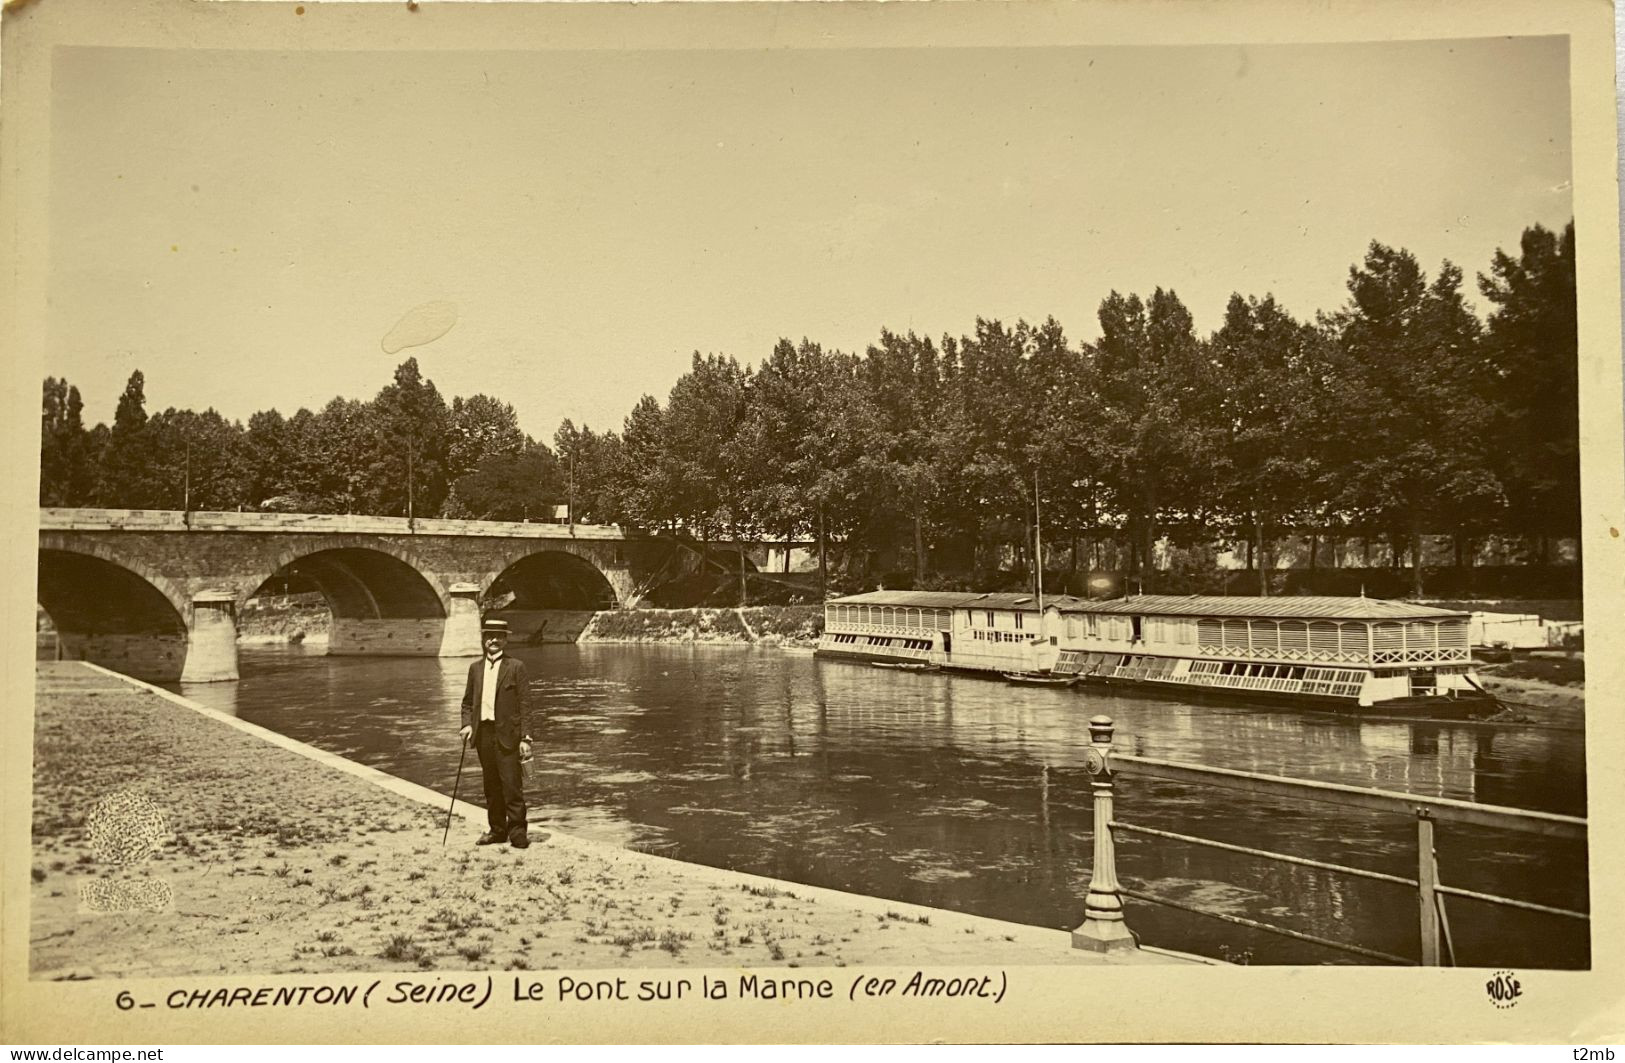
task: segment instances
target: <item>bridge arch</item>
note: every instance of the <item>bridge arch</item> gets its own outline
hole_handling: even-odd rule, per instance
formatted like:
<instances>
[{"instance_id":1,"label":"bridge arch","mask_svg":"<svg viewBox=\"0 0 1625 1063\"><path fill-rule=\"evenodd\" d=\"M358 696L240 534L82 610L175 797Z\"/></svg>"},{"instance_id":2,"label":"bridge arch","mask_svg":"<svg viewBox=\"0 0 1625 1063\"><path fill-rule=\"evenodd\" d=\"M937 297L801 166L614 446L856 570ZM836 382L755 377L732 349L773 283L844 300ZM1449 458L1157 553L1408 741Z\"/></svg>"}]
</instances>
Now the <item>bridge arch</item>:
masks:
<instances>
[{"instance_id":1,"label":"bridge arch","mask_svg":"<svg viewBox=\"0 0 1625 1063\"><path fill-rule=\"evenodd\" d=\"M512 595L505 608L520 610L606 610L616 608L619 603L614 584L593 560L573 551L552 547L540 549L517 551L505 559L505 566L481 584L482 600L490 601Z\"/></svg>"},{"instance_id":2,"label":"bridge arch","mask_svg":"<svg viewBox=\"0 0 1625 1063\"><path fill-rule=\"evenodd\" d=\"M137 577L161 595L172 608L183 626L191 606L190 595L180 586L140 559L128 556L102 542L69 541L65 536L42 535L40 542L40 603L50 613L50 606L45 602L47 569L51 568L54 575L61 571L55 566L81 558L98 560L115 569ZM59 588L53 586L52 590L55 594Z\"/></svg>"},{"instance_id":3,"label":"bridge arch","mask_svg":"<svg viewBox=\"0 0 1625 1063\"><path fill-rule=\"evenodd\" d=\"M387 541L333 537L305 542L276 554L273 569L244 594L243 601L258 594L279 575L316 588L326 601L332 617L327 643L328 655L439 656L446 641L449 595L410 552Z\"/></svg>"},{"instance_id":4,"label":"bridge arch","mask_svg":"<svg viewBox=\"0 0 1625 1063\"><path fill-rule=\"evenodd\" d=\"M37 600L56 628L59 650L67 659L88 660L146 680L169 682L182 678L190 647L191 602L178 586L138 561L126 558L102 544L53 543L40 546Z\"/></svg>"},{"instance_id":5,"label":"bridge arch","mask_svg":"<svg viewBox=\"0 0 1625 1063\"><path fill-rule=\"evenodd\" d=\"M446 617L451 603L446 588L425 574L425 565L412 552L388 541L371 538L364 541L334 536L311 539L275 553L262 577L243 589L237 601L239 609L278 576L298 575L317 585L327 599L335 617L362 619L404 618L423 619Z\"/></svg>"}]
</instances>

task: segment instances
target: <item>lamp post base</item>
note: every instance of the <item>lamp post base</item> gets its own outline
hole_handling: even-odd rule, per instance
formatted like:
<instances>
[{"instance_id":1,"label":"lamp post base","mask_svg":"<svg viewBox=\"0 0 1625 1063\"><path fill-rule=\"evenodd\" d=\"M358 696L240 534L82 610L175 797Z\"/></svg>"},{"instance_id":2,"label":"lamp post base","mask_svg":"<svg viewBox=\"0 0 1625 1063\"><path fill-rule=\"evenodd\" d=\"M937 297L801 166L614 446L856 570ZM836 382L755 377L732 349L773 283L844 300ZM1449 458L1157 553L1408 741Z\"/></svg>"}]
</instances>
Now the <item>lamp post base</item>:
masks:
<instances>
[{"instance_id":1,"label":"lamp post base","mask_svg":"<svg viewBox=\"0 0 1625 1063\"><path fill-rule=\"evenodd\" d=\"M1072 948L1101 953L1116 953L1137 951L1139 946L1123 920L1098 921L1086 919L1082 925L1071 932Z\"/></svg>"}]
</instances>

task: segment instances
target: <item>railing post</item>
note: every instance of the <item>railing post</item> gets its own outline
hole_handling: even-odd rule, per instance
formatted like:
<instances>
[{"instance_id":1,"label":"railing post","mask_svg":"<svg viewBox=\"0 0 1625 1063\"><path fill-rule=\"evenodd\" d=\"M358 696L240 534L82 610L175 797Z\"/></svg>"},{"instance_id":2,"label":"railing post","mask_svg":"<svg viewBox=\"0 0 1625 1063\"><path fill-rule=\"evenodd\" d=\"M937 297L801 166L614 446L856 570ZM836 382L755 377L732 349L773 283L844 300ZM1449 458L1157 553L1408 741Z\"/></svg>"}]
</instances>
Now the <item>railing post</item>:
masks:
<instances>
[{"instance_id":1,"label":"railing post","mask_svg":"<svg viewBox=\"0 0 1625 1063\"><path fill-rule=\"evenodd\" d=\"M1424 966L1440 966L1440 930L1437 895L1437 867L1434 846L1434 822L1427 810L1419 809L1417 813L1418 848L1418 891L1421 946L1421 961Z\"/></svg>"},{"instance_id":2,"label":"railing post","mask_svg":"<svg viewBox=\"0 0 1625 1063\"><path fill-rule=\"evenodd\" d=\"M1095 716L1089 722L1090 744L1085 752L1086 766L1092 779L1094 854L1083 923L1072 932L1072 947L1103 953L1132 951L1139 948L1126 924L1115 864L1115 848L1109 824L1113 821L1114 797L1110 753L1114 722L1107 716Z\"/></svg>"}]
</instances>

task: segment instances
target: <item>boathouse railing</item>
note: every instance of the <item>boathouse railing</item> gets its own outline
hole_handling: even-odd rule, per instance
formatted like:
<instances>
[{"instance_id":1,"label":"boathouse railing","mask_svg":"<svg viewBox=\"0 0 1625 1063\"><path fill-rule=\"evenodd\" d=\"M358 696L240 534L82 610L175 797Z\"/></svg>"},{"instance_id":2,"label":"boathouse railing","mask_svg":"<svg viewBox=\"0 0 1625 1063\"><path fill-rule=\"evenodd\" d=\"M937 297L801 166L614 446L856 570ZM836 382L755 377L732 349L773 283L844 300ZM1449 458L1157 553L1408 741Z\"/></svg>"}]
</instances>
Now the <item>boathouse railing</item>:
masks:
<instances>
[{"instance_id":1,"label":"boathouse railing","mask_svg":"<svg viewBox=\"0 0 1625 1063\"><path fill-rule=\"evenodd\" d=\"M1071 933L1074 947L1108 953L1139 948L1124 919L1123 897L1131 898L1385 962L1414 965L1414 959L1193 906L1121 886L1118 878L1114 834L1119 831L1201 846L1408 887L1417 891L1421 965L1455 965L1455 954L1445 902L1451 896L1581 921L1590 919L1587 913L1444 885L1440 880L1435 845L1435 827L1446 824L1513 830L1556 840L1584 841L1587 821L1578 817L1159 760L1112 752L1113 723L1110 717L1096 716L1089 721L1090 743L1084 754L1093 794L1094 854L1083 923ZM1207 787L1222 787L1261 796L1317 801L1345 807L1414 817L1417 835L1417 873L1414 879L1132 824L1116 819L1114 781L1117 772Z\"/></svg>"}]
</instances>

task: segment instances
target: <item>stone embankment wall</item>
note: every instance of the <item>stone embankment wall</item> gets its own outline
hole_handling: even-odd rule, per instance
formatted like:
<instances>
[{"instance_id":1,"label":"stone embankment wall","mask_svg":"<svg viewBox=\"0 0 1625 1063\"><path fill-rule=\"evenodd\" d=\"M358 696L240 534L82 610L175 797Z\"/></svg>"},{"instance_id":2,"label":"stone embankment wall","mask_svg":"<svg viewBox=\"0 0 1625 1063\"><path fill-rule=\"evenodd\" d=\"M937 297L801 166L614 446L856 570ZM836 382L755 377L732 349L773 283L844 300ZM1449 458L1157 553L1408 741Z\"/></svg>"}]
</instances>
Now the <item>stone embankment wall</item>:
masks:
<instances>
[{"instance_id":1,"label":"stone embankment wall","mask_svg":"<svg viewBox=\"0 0 1625 1063\"><path fill-rule=\"evenodd\" d=\"M811 605L677 610L635 609L588 612L556 610L505 612L518 642L719 642L812 647L822 633L823 610ZM394 621L364 632L349 630L342 620L334 622L320 593L252 599L238 618L239 640L246 643L327 643L333 653L357 652L361 641L374 653L393 647L412 655L428 652L439 635L439 621Z\"/></svg>"},{"instance_id":2,"label":"stone embankment wall","mask_svg":"<svg viewBox=\"0 0 1625 1063\"><path fill-rule=\"evenodd\" d=\"M323 596L319 593L288 595L267 595L248 600L237 619L239 641L248 643L325 642L329 637L332 621L331 613Z\"/></svg>"},{"instance_id":3,"label":"stone embankment wall","mask_svg":"<svg viewBox=\"0 0 1625 1063\"><path fill-rule=\"evenodd\" d=\"M597 613L580 638L584 642L682 642L753 643L812 647L822 633L823 611L820 606L767 606L743 608L662 610L646 609L605 611Z\"/></svg>"}]
</instances>

